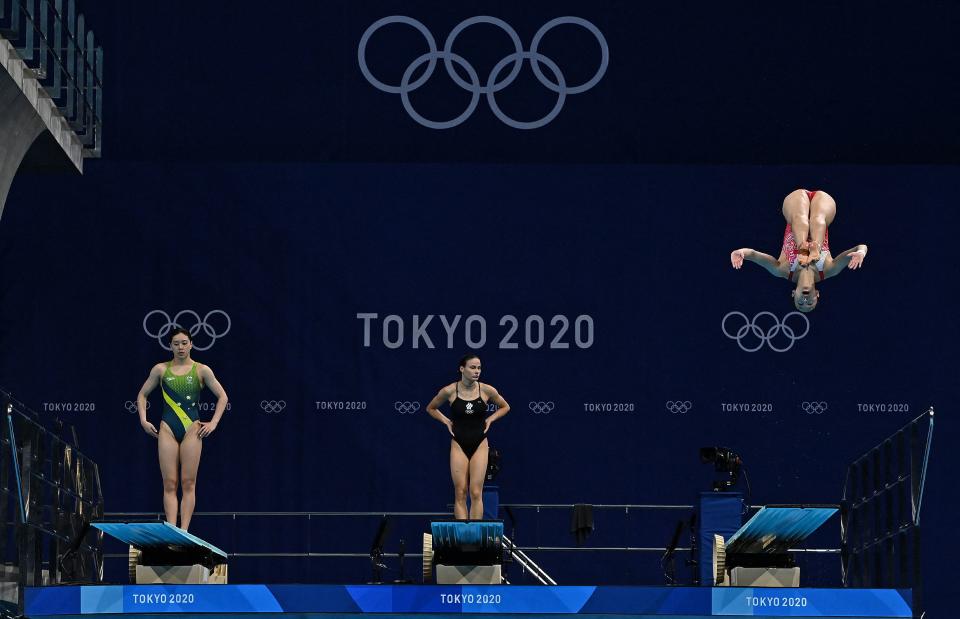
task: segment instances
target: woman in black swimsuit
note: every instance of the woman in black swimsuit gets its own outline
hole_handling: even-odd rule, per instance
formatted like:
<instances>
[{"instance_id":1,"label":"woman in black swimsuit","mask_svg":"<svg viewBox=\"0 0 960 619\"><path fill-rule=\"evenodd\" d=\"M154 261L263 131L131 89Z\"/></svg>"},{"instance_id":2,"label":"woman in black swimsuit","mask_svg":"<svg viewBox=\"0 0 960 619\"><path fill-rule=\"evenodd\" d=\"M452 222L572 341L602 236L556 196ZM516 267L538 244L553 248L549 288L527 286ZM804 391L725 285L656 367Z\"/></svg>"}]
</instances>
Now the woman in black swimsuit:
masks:
<instances>
[{"instance_id":1,"label":"woman in black swimsuit","mask_svg":"<svg viewBox=\"0 0 960 619\"><path fill-rule=\"evenodd\" d=\"M491 424L508 413L511 408L494 387L479 382L481 364L478 355L470 354L462 358L459 365L460 380L442 388L427 406L427 413L446 426L451 435L450 467L455 490L454 517L461 520L467 520L467 489L470 495L469 519L478 520L483 518L482 492L488 461L488 444L486 436ZM437 408L445 403L449 404L450 416L446 416ZM488 403L493 403L498 408L493 414L486 416Z\"/></svg>"}]
</instances>

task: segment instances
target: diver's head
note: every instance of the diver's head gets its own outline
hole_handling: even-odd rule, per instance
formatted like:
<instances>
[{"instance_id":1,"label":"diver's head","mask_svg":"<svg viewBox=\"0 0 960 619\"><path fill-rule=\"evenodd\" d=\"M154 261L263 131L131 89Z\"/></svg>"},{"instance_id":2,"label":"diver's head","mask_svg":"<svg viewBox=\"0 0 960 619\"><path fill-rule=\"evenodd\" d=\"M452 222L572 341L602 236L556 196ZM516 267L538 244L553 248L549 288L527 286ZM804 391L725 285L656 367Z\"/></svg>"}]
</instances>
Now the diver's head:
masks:
<instances>
[{"instance_id":1,"label":"diver's head","mask_svg":"<svg viewBox=\"0 0 960 619\"><path fill-rule=\"evenodd\" d=\"M797 276L796 288L791 292L791 294L795 307L798 311L806 313L814 310L818 304L819 294L815 286L815 266L799 267L796 272Z\"/></svg>"}]
</instances>

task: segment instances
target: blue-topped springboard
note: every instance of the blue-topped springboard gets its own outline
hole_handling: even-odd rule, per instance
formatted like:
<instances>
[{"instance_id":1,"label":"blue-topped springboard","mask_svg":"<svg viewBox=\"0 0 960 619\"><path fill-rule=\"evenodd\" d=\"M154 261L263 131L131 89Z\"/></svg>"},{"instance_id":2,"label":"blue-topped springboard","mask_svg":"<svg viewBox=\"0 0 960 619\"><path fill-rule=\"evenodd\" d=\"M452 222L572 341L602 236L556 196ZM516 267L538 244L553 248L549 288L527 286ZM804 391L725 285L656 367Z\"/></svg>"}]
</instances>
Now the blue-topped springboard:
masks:
<instances>
[{"instance_id":1,"label":"blue-topped springboard","mask_svg":"<svg viewBox=\"0 0 960 619\"><path fill-rule=\"evenodd\" d=\"M744 525L726 541L726 554L758 553L767 554L785 553L788 549L804 540L839 510L835 507L815 506L806 507L798 506L767 506L762 508Z\"/></svg>"},{"instance_id":2,"label":"blue-topped springboard","mask_svg":"<svg viewBox=\"0 0 960 619\"><path fill-rule=\"evenodd\" d=\"M92 526L121 541L142 550L148 550L152 548L179 549L186 551L194 550L199 551L206 550L225 560L228 558L225 552L211 544L167 522L95 522Z\"/></svg>"},{"instance_id":3,"label":"blue-topped springboard","mask_svg":"<svg viewBox=\"0 0 960 619\"><path fill-rule=\"evenodd\" d=\"M434 549L472 547L487 548L500 547L503 534L503 521L435 521L430 523Z\"/></svg>"}]
</instances>

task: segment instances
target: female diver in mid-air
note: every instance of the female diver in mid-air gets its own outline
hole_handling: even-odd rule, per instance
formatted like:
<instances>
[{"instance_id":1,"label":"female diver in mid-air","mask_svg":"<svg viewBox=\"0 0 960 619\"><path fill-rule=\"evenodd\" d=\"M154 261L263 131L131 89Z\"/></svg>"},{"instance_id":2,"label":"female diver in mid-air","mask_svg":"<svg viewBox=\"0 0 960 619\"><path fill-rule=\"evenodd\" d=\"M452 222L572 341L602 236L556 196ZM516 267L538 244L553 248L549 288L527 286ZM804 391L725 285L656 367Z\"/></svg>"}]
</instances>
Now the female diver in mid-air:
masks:
<instances>
[{"instance_id":1,"label":"female diver in mid-air","mask_svg":"<svg viewBox=\"0 0 960 619\"><path fill-rule=\"evenodd\" d=\"M187 329L175 328L170 335L170 345L174 359L154 365L138 395L137 402L141 426L148 435L158 439L159 462L163 481L163 504L166 521L176 526L178 513L177 486L182 488L182 499L179 505L180 527L187 531L193 514L196 500L195 487L203 440L215 431L228 403L227 395L210 368L191 359L192 337ZM164 407L159 429L147 420L146 411L147 397L159 385L163 391ZM203 387L207 387L217 398L214 414L210 422L199 422L198 397Z\"/></svg>"},{"instance_id":2,"label":"female diver in mid-air","mask_svg":"<svg viewBox=\"0 0 960 619\"><path fill-rule=\"evenodd\" d=\"M468 518L466 499L468 488L471 502L469 513L470 520L483 519L482 491L488 463L488 443L486 435L492 423L508 413L511 407L491 385L479 383L481 364L478 355L468 354L461 359L459 366L460 377L456 382L443 387L427 406L426 412L446 426L451 436L450 467L455 490L454 517L460 521ZM437 408L445 403L449 404L450 416L446 416ZM496 412L487 416L488 402L497 406Z\"/></svg>"},{"instance_id":3,"label":"female diver in mid-air","mask_svg":"<svg viewBox=\"0 0 960 619\"><path fill-rule=\"evenodd\" d=\"M783 203L782 212L786 223L780 255L776 258L749 248L736 249L731 254L731 264L736 269L740 269L745 259L757 263L777 278L784 278L797 283L791 294L796 310L808 312L816 308L820 294L816 289L816 283L839 274L844 268L857 269L862 265L868 249L866 244L860 244L833 257L830 252L828 230L836 214L836 202L828 193L819 190L811 191L799 189L787 195Z\"/></svg>"}]
</instances>

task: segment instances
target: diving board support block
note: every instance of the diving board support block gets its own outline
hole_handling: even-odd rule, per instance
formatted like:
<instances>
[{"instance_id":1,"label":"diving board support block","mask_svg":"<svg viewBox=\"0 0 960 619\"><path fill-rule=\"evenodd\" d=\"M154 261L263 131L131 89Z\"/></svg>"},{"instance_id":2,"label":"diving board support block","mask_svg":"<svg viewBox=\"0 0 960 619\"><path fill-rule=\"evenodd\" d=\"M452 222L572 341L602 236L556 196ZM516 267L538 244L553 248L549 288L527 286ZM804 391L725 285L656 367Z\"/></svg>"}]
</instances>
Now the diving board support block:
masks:
<instances>
[{"instance_id":1,"label":"diving board support block","mask_svg":"<svg viewBox=\"0 0 960 619\"><path fill-rule=\"evenodd\" d=\"M151 565L136 565L135 584L141 585L158 584L227 584L227 564L221 564L211 569L199 564L188 565L161 566Z\"/></svg>"},{"instance_id":2,"label":"diving board support block","mask_svg":"<svg viewBox=\"0 0 960 619\"><path fill-rule=\"evenodd\" d=\"M502 581L501 565L451 566L436 564L435 569L437 584L454 585L500 585Z\"/></svg>"},{"instance_id":3,"label":"diving board support block","mask_svg":"<svg viewBox=\"0 0 960 619\"><path fill-rule=\"evenodd\" d=\"M140 555L136 560L135 570L131 575L137 584L227 584L227 553L206 541L166 522L98 522L91 525L138 550Z\"/></svg>"}]
</instances>

